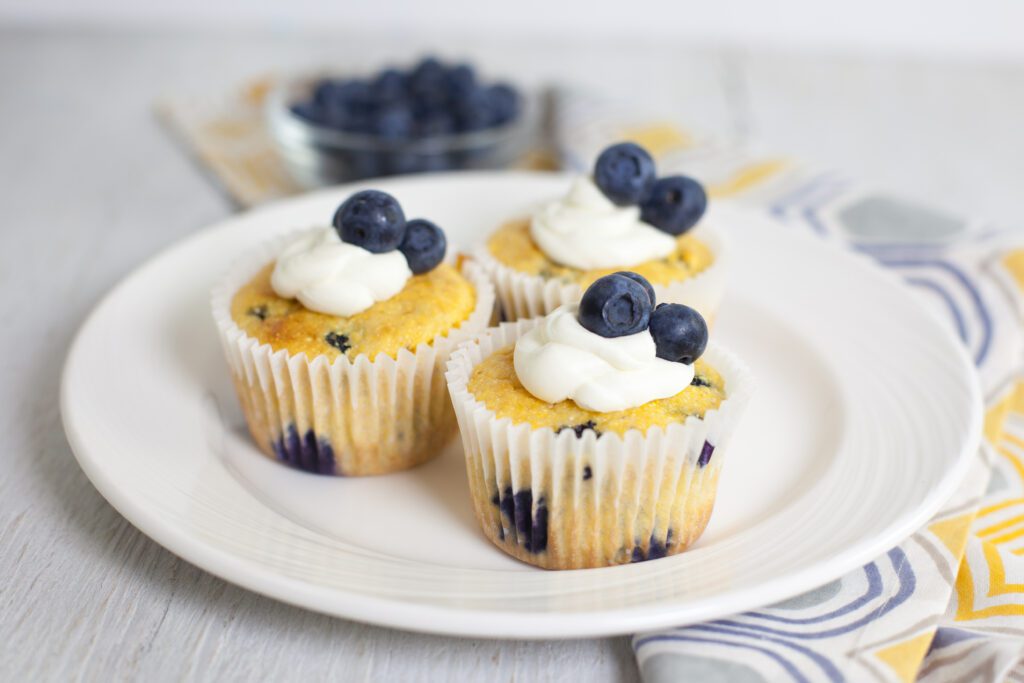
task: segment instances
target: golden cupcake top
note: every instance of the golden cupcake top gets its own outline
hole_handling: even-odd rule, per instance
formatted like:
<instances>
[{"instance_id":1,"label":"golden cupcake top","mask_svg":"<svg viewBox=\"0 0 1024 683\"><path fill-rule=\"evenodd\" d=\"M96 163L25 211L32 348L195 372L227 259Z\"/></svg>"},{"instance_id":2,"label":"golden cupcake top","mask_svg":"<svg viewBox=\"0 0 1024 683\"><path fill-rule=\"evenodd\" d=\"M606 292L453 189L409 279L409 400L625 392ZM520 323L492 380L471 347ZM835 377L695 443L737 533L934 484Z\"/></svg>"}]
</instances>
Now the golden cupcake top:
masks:
<instances>
[{"instance_id":1,"label":"golden cupcake top","mask_svg":"<svg viewBox=\"0 0 1024 683\"><path fill-rule=\"evenodd\" d=\"M372 189L351 195L336 211L332 226L312 229L297 236L283 249L274 262L264 267L234 295L231 304L231 317L245 333L275 348L314 357L322 354L332 359L342 355L350 359L365 353L371 360L380 352L394 357L402 347L411 351L456 327L472 313L477 297L469 281L453 267L443 263L447 245L443 230L426 219L406 220L400 204L390 195Z\"/></svg>"},{"instance_id":2,"label":"golden cupcake top","mask_svg":"<svg viewBox=\"0 0 1024 683\"><path fill-rule=\"evenodd\" d=\"M487 252L498 262L519 272L578 285L585 288L600 277L617 272L622 267L581 270L560 264L551 259L539 248L530 235L530 218L511 220L489 236L486 245ZM665 257L650 260L630 266L630 270L643 276L653 284L662 285L692 277L705 271L715 262L715 256L710 247L693 234L685 234L675 238L675 249Z\"/></svg>"},{"instance_id":3,"label":"golden cupcake top","mask_svg":"<svg viewBox=\"0 0 1024 683\"><path fill-rule=\"evenodd\" d=\"M703 187L696 181L684 176L657 177L654 161L644 149L633 143L621 143L608 147L599 155L591 175L576 177L566 195L543 205L521 227L514 223L505 227L489 241L489 249L498 260L514 268L548 277L558 277L585 285L602 275L624 268L639 272L642 267L653 281L660 283L685 278L708 267L710 251L696 240L682 240L681 236L693 228L705 213L707 200Z\"/></svg>"}]
</instances>

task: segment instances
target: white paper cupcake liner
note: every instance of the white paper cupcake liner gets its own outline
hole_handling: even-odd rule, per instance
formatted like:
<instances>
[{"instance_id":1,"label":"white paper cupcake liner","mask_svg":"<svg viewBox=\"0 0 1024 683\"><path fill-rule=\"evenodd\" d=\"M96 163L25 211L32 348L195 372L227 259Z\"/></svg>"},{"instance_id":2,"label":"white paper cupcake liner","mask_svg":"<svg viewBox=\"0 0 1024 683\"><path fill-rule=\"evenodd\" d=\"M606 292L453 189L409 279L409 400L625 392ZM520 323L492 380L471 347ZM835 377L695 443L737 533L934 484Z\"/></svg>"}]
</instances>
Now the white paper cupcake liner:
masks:
<instances>
[{"instance_id":1,"label":"white paper cupcake liner","mask_svg":"<svg viewBox=\"0 0 1024 683\"><path fill-rule=\"evenodd\" d=\"M523 561L547 569L589 568L653 559L681 552L701 535L710 517L727 443L750 398L752 384L749 372L736 357L718 346L709 346L703 358L723 376L727 398L702 418L691 416L683 422L620 435L583 430L580 438L570 429L536 428L499 417L472 396L466 388L474 367L494 352L511 345L540 321L534 319L502 324L463 344L451 355L446 376L464 446L468 477L476 515L486 536L506 552Z\"/></svg>"},{"instance_id":2,"label":"white paper cupcake liner","mask_svg":"<svg viewBox=\"0 0 1024 683\"><path fill-rule=\"evenodd\" d=\"M497 260L484 242L472 252L473 258L478 261L494 284L501 307L504 320L511 321L545 315L563 304L578 302L583 292L581 285L521 272ZM715 259L708 268L690 277L665 284L653 284L658 303L682 303L694 308L702 314L709 324L713 323L726 288L728 245L720 230L714 227L712 222L704 222L697 226L692 234L709 247ZM625 266L620 270L630 270Z\"/></svg>"},{"instance_id":3,"label":"white paper cupcake liner","mask_svg":"<svg viewBox=\"0 0 1024 683\"><path fill-rule=\"evenodd\" d=\"M291 355L286 349L276 350L245 333L231 318L231 298L294 237L294 233L266 243L233 266L211 294L212 312L250 432L259 448L269 456L310 472L349 476L381 474L410 468L435 456L453 436L456 424L444 380L445 364L452 350L461 342L485 329L494 319L495 293L488 279L477 265L466 261L462 271L475 288L476 306L468 318L450 332L418 345L414 352L402 348L395 358L381 352L371 361L364 353L352 361L343 356L332 361L322 355L310 359L304 354Z\"/></svg>"}]
</instances>

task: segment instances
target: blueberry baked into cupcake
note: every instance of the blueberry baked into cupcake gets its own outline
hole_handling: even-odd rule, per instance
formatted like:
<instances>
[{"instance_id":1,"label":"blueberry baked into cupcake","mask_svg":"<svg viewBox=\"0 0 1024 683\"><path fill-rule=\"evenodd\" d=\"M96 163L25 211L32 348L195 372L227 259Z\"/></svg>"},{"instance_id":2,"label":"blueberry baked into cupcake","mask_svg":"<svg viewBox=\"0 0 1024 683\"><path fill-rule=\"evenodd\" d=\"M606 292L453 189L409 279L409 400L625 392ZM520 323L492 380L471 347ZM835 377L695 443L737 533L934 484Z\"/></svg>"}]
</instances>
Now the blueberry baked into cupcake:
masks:
<instances>
[{"instance_id":1,"label":"blueberry baked into cupcake","mask_svg":"<svg viewBox=\"0 0 1024 683\"><path fill-rule=\"evenodd\" d=\"M474 254L495 284L505 319L512 320L546 314L564 304L578 301L584 289L598 278L622 269L637 272L652 284L660 301L686 304L699 310L711 322L724 292L724 247L722 238L705 215L708 203L705 191L699 182L684 176L657 177L655 162L643 148L628 142L607 147L598 157L591 175L574 178L567 194L540 207L531 216L515 219L502 225Z\"/></svg>"},{"instance_id":2,"label":"blueberry baked into cupcake","mask_svg":"<svg viewBox=\"0 0 1024 683\"><path fill-rule=\"evenodd\" d=\"M501 324L458 348L449 360L447 378L462 437L476 516L486 536L505 552L525 562L547 569L591 568L654 559L681 552L699 538L710 518L727 443L749 399L749 372L732 354L709 342L704 317L687 305L656 303L654 290L644 277L628 271L600 277L586 291L578 304L563 304L546 317Z\"/></svg>"},{"instance_id":3,"label":"blueberry baked into cupcake","mask_svg":"<svg viewBox=\"0 0 1024 683\"><path fill-rule=\"evenodd\" d=\"M445 259L447 243L443 230L426 219L407 220L399 203L387 193L369 190L354 194L337 209L331 225L298 232L267 244L238 263L212 293L213 312L251 436L266 454L295 467L315 473L353 476L387 473L412 467L432 457L455 433L455 418L445 390L444 366L452 349L461 341L484 330L492 320L495 300L492 286L477 266L468 262L461 271Z\"/></svg>"}]
</instances>

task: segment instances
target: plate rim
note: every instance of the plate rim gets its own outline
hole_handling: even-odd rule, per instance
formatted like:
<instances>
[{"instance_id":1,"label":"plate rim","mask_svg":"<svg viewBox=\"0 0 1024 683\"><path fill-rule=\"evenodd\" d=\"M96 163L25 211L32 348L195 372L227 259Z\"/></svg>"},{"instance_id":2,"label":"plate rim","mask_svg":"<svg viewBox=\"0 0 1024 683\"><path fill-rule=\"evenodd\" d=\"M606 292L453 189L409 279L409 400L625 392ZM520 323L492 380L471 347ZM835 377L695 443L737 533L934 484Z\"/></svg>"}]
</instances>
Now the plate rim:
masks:
<instances>
[{"instance_id":1,"label":"plate rim","mask_svg":"<svg viewBox=\"0 0 1024 683\"><path fill-rule=\"evenodd\" d=\"M104 294L81 323L67 352L61 372L59 404L62 424L73 455L91 483L110 505L137 529L180 558L224 580L270 598L319 613L402 630L441 635L495 639L515 638L529 640L608 637L706 621L781 601L834 579L871 561L913 534L947 502L967 472L972 456L981 442L983 418L982 395L978 375L965 347L947 326L941 327L967 374L973 409L963 445L939 483L901 522L889 524L885 533L794 572L721 594L686 601L682 617L678 601L667 606L652 604L587 612L516 612L496 610L470 610L448 606L426 605L391 597L368 596L357 591L337 587L325 588L279 574L212 545L165 521L110 480L102 467L102 455L91 452L75 425L70 400L71 376L83 339L107 304L162 258L236 222L244 221L254 214L286 209L289 205L370 186L442 183L480 178L501 181L552 179L572 176L562 173L519 171L482 171L445 173L365 181L326 188L274 201L224 218L162 248L137 265ZM905 290L906 286L894 273L878 266L865 254L836 247L842 258L868 263L876 275ZM753 207L742 209L772 219ZM814 241L813 235L800 235L799 239Z\"/></svg>"}]
</instances>

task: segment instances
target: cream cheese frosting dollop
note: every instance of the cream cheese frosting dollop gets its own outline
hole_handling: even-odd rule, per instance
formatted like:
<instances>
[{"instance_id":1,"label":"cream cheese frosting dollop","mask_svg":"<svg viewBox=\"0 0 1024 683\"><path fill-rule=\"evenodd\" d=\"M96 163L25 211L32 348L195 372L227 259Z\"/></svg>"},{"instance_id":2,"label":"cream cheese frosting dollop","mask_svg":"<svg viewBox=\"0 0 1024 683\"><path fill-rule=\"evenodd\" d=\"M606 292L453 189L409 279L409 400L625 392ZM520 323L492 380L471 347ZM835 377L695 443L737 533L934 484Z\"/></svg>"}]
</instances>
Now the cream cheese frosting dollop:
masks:
<instances>
[{"instance_id":1,"label":"cream cheese frosting dollop","mask_svg":"<svg viewBox=\"0 0 1024 683\"><path fill-rule=\"evenodd\" d=\"M548 258L563 265L583 270L634 266L645 261L666 257L676 249L676 238L640 220L640 209L635 206L617 206L606 197L588 176L575 179L567 196L542 206L532 217L529 229L532 239Z\"/></svg>"},{"instance_id":2,"label":"cream cheese frosting dollop","mask_svg":"<svg viewBox=\"0 0 1024 683\"><path fill-rule=\"evenodd\" d=\"M326 314L347 317L367 309L377 302L385 300L401 291L412 274L404 255L397 250L379 254L342 241L333 226L312 230L298 237L286 247L278 257L271 278L271 286L278 295L285 298L296 298L308 309Z\"/></svg>"},{"instance_id":3,"label":"cream cheese frosting dollop","mask_svg":"<svg viewBox=\"0 0 1024 683\"><path fill-rule=\"evenodd\" d=\"M571 399L582 409L598 412L609 412L629 409L657 399L673 396L690 385L694 375L693 366L658 358L653 338L647 329L636 334L612 338L603 337L584 328L577 319L578 304L567 304L558 308L516 342L513 355L514 367L520 383L535 397L550 403Z\"/></svg>"}]
</instances>

